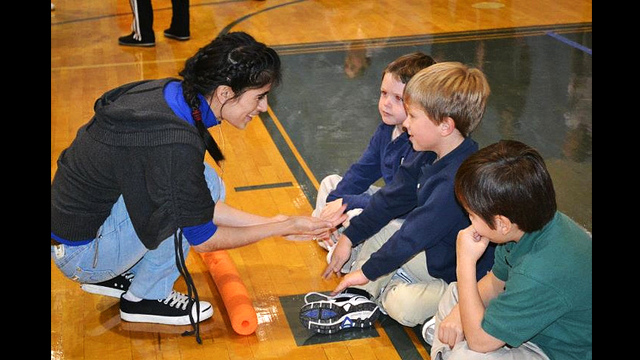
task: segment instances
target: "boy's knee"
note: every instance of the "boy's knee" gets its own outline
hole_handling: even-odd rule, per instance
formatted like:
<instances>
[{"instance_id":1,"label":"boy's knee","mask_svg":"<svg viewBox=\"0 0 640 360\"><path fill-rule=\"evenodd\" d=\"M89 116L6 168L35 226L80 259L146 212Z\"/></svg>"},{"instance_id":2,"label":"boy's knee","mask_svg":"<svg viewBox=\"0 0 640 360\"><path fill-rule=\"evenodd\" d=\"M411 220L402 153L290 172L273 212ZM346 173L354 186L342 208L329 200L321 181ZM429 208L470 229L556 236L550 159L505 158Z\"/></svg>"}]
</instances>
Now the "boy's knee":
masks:
<instances>
[{"instance_id":1,"label":"boy's knee","mask_svg":"<svg viewBox=\"0 0 640 360\"><path fill-rule=\"evenodd\" d=\"M413 327L422 323L426 319L421 319L421 316L417 316L418 313L422 313L422 311L417 311L416 307L417 305L414 298L401 289L401 287L394 285L389 289L385 290L383 295L381 298L381 305L388 315L399 323L404 326Z\"/></svg>"},{"instance_id":2,"label":"boy's knee","mask_svg":"<svg viewBox=\"0 0 640 360\"><path fill-rule=\"evenodd\" d=\"M339 175L335 174L331 174L323 178L321 182L320 181L320 186L319 188L321 192L326 192L327 194L336 188L337 184L341 181L342 177Z\"/></svg>"},{"instance_id":3,"label":"boy's knee","mask_svg":"<svg viewBox=\"0 0 640 360\"><path fill-rule=\"evenodd\" d=\"M334 174L330 174L332 175L328 175L322 179L321 184L326 184L338 182L342 178L340 175Z\"/></svg>"}]
</instances>

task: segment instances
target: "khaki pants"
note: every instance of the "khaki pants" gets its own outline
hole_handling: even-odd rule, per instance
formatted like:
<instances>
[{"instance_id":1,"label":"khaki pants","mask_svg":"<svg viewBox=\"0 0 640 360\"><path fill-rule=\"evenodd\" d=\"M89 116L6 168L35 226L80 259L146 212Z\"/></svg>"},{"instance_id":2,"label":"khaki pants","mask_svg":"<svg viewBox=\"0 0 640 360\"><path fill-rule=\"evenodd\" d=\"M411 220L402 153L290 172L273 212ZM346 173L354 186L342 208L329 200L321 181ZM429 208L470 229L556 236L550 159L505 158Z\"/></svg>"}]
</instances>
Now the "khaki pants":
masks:
<instances>
[{"instance_id":1,"label":"khaki pants","mask_svg":"<svg viewBox=\"0 0 640 360\"><path fill-rule=\"evenodd\" d=\"M438 303L447 288L447 284L444 280L432 277L428 272L425 254L423 250L401 266L399 270L385 275L362 286L355 286L369 292L384 312L402 325L412 327L423 323L436 313ZM351 271L360 269L373 253L380 249L385 242L401 227L404 220L397 219L392 221L377 233L362 244L354 265Z\"/></svg>"},{"instance_id":2,"label":"khaki pants","mask_svg":"<svg viewBox=\"0 0 640 360\"><path fill-rule=\"evenodd\" d=\"M339 175L333 174L325 177L321 182L319 187L317 196L316 201L316 205L314 211L312 212L312 216L319 217L322 211L326 206L326 198L331 191L335 190L338 184L343 178ZM378 186L372 185L363 193L371 195L380 189ZM353 209L348 211L349 219L358 214L363 210L361 209ZM348 227L348 224L344 225Z\"/></svg>"},{"instance_id":3,"label":"khaki pants","mask_svg":"<svg viewBox=\"0 0 640 360\"><path fill-rule=\"evenodd\" d=\"M448 287L440 302L436 316L435 329L435 334L431 351L431 358L434 360L529 360L550 360L540 348L531 342L527 342L516 348L510 348L505 346L493 352L487 353L481 353L470 350L466 341L462 341L456 344L453 349L439 341L437 337L439 323L449 314L458 301L457 283L453 282Z\"/></svg>"}]
</instances>

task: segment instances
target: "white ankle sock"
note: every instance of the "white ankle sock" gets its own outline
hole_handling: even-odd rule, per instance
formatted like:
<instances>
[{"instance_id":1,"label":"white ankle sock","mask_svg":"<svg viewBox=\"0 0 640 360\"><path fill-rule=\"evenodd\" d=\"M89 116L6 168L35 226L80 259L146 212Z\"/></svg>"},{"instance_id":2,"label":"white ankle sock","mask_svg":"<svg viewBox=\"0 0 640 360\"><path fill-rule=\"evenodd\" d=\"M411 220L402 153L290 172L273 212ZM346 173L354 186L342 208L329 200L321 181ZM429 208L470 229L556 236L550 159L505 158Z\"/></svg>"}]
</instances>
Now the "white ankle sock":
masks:
<instances>
[{"instance_id":1,"label":"white ankle sock","mask_svg":"<svg viewBox=\"0 0 640 360\"><path fill-rule=\"evenodd\" d=\"M134 295L128 291L123 294L123 298L129 301L134 302L138 302L142 300L142 298L140 298Z\"/></svg>"}]
</instances>

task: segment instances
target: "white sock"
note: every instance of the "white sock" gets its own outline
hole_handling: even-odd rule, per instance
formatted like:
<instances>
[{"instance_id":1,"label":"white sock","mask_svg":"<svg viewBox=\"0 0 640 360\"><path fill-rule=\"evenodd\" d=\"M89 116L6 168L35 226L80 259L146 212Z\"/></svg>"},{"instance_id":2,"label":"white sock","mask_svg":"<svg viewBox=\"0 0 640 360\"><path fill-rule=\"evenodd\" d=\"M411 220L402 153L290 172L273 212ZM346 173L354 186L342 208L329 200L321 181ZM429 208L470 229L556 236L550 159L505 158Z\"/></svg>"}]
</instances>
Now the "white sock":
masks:
<instances>
[{"instance_id":1,"label":"white sock","mask_svg":"<svg viewBox=\"0 0 640 360\"><path fill-rule=\"evenodd\" d=\"M123 298L129 301L134 302L138 302L142 300L142 298L140 298L134 295L128 291L123 294Z\"/></svg>"}]
</instances>

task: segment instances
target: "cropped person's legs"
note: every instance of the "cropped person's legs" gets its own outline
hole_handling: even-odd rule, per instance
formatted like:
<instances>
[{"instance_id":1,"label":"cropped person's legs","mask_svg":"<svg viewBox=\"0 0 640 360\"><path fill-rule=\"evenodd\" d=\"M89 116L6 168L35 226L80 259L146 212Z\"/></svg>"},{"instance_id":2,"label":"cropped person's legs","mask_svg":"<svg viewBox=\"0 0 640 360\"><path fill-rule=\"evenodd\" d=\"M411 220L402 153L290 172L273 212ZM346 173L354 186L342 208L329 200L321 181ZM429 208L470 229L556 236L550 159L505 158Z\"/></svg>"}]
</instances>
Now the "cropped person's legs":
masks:
<instances>
[{"instance_id":1,"label":"cropped person's legs","mask_svg":"<svg viewBox=\"0 0 640 360\"><path fill-rule=\"evenodd\" d=\"M153 19L154 21L153 10L151 0L130 0L131 9L133 15L133 19L131 27L132 31L131 35L124 36L119 38L119 44L127 46L155 46L155 35L153 29Z\"/></svg>"},{"instance_id":2,"label":"cropped person's legs","mask_svg":"<svg viewBox=\"0 0 640 360\"><path fill-rule=\"evenodd\" d=\"M189 0L172 0L172 15L170 27L164 31L165 36L178 40L188 40L190 37L190 17Z\"/></svg>"},{"instance_id":3,"label":"cropped person's legs","mask_svg":"<svg viewBox=\"0 0 640 360\"><path fill-rule=\"evenodd\" d=\"M319 217L322 211L326 206L326 199L329 193L335 189L337 185L343 178L339 175L333 174L325 177L320 183L316 200L315 210L312 212L312 216Z\"/></svg>"}]
</instances>

